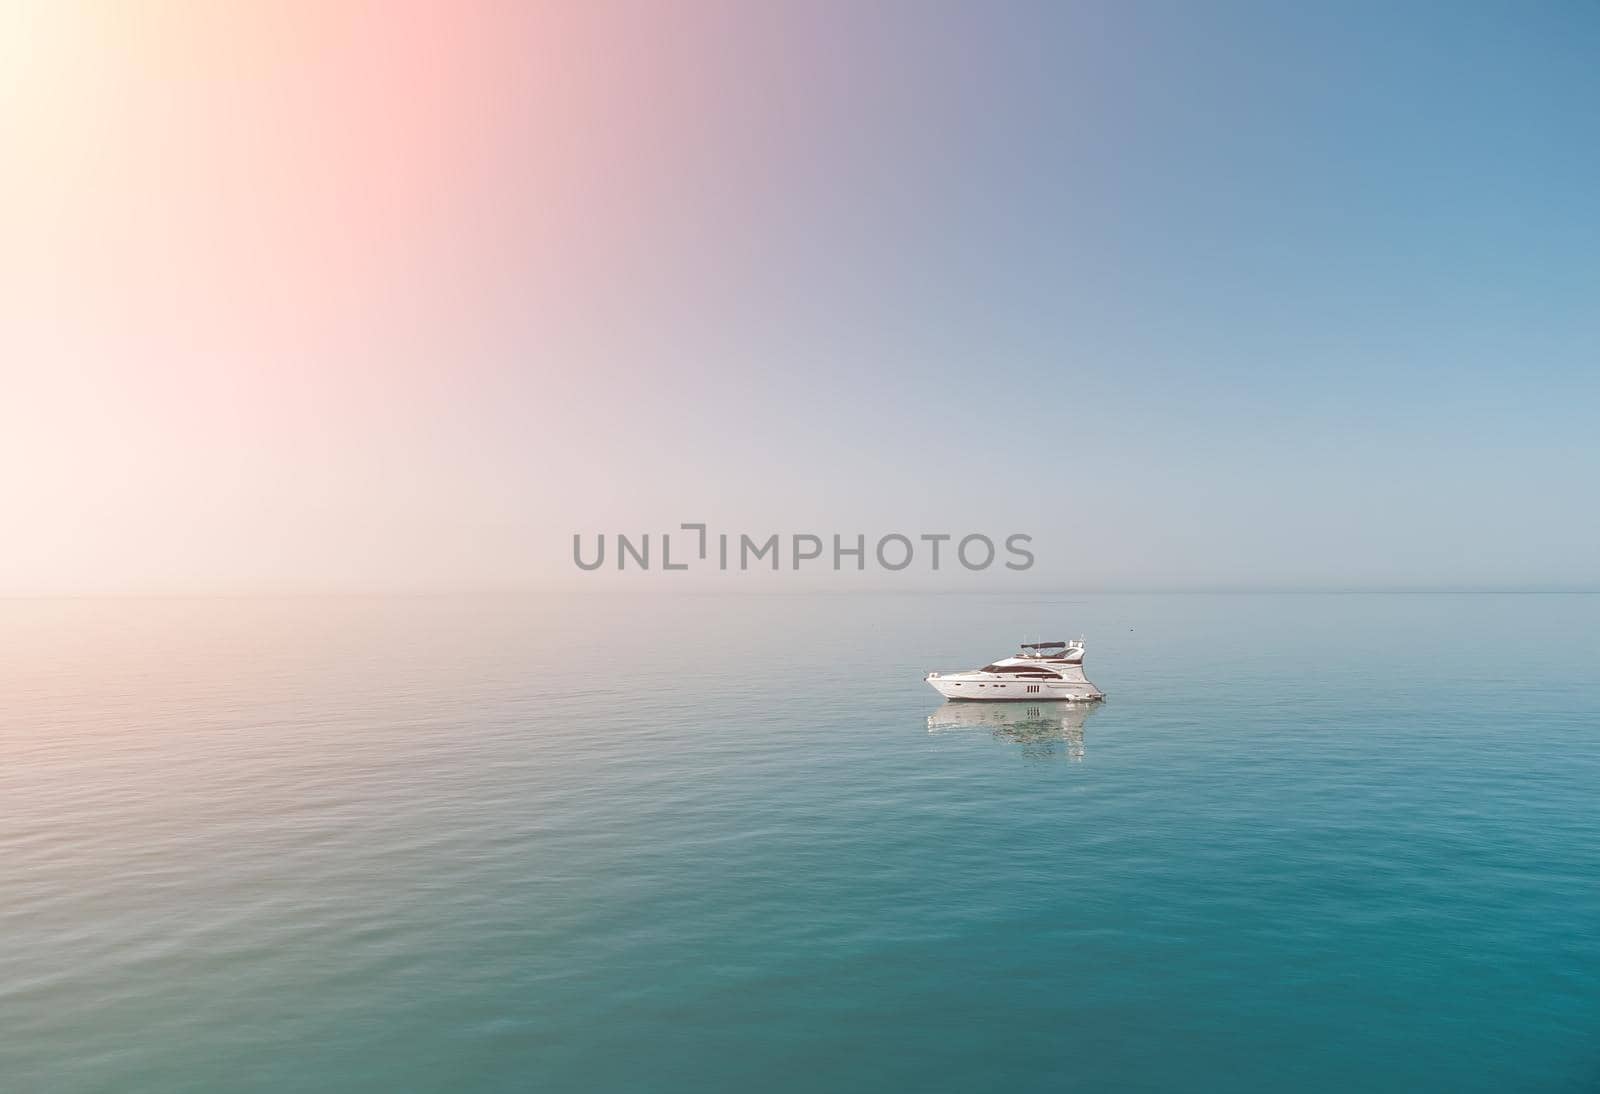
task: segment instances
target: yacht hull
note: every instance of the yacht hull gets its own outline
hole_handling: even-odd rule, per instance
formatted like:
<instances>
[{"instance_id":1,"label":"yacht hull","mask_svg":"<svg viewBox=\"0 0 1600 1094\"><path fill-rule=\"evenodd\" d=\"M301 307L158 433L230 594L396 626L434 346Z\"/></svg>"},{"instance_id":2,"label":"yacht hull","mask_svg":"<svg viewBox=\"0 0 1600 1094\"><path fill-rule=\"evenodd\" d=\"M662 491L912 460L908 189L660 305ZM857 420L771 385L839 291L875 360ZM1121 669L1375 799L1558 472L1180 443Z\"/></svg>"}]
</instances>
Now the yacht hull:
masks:
<instances>
[{"instance_id":1,"label":"yacht hull","mask_svg":"<svg viewBox=\"0 0 1600 1094\"><path fill-rule=\"evenodd\" d=\"M1087 679L1069 680L1005 680L978 673L959 673L946 675L932 674L925 681L938 693L949 700L967 702L1031 702L1050 701L1091 702L1104 698L1104 694Z\"/></svg>"}]
</instances>

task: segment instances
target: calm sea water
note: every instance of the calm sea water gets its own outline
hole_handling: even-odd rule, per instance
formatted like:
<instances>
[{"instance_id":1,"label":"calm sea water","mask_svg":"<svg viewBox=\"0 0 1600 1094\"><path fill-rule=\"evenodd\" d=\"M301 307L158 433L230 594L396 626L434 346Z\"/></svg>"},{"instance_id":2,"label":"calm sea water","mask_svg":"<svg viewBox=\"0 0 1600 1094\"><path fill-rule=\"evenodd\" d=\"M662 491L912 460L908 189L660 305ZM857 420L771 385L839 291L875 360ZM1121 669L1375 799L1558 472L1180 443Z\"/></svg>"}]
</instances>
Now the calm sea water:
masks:
<instances>
[{"instance_id":1,"label":"calm sea water","mask_svg":"<svg viewBox=\"0 0 1600 1094\"><path fill-rule=\"evenodd\" d=\"M1600 1082L1600 596L687 596L610 594L576 598L7 601L0 606L0 1081L5 1092L1140 1090L1582 1091ZM921 674L979 665L1023 640L1088 637L1088 674L1111 698L1089 711L944 711Z\"/></svg>"}]
</instances>

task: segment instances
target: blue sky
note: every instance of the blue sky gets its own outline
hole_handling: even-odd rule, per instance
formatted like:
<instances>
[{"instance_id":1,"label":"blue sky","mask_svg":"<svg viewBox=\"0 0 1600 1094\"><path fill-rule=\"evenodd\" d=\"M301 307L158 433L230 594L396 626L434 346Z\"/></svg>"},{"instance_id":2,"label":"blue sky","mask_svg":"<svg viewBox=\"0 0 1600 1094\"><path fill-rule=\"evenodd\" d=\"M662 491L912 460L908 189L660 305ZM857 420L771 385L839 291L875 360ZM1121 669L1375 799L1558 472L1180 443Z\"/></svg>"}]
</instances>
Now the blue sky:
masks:
<instances>
[{"instance_id":1,"label":"blue sky","mask_svg":"<svg viewBox=\"0 0 1600 1094\"><path fill-rule=\"evenodd\" d=\"M1600 470L1597 276L1600 272L1599 13L1582 5L1254 5L1014 9L998 24L965 9L909 27L842 27L834 67L871 72L846 93L807 103L806 147L785 149L716 270L685 311L715 318L663 344L659 389L670 419L645 415L636 426L664 449L647 498L585 513L583 529L625 528L634 505L664 523L696 504L727 524L766 528L1024 527L1044 543L1036 578L1069 587L1564 588L1600 585L1600 521L1587 501ZM823 61L804 51L773 78L805 81ZM828 165L808 174L791 157Z\"/></svg>"}]
</instances>

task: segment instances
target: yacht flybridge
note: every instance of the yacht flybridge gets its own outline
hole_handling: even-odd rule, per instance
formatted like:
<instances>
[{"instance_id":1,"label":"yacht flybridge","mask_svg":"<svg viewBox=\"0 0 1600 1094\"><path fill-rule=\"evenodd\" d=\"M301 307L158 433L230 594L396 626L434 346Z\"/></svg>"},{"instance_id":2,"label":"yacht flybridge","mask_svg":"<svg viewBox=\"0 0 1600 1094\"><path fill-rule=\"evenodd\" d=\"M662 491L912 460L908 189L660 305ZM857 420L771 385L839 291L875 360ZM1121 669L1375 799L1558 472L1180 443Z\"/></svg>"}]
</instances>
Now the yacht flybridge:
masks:
<instances>
[{"instance_id":1,"label":"yacht flybridge","mask_svg":"<svg viewBox=\"0 0 1600 1094\"><path fill-rule=\"evenodd\" d=\"M1085 678L1083 671L1084 643L1079 641L1024 644L1017 655L1001 659L980 669L953 673L929 673L924 679L941 695L951 700L1028 701L1037 702L1043 700L1089 701L1103 699L1103 693Z\"/></svg>"}]
</instances>

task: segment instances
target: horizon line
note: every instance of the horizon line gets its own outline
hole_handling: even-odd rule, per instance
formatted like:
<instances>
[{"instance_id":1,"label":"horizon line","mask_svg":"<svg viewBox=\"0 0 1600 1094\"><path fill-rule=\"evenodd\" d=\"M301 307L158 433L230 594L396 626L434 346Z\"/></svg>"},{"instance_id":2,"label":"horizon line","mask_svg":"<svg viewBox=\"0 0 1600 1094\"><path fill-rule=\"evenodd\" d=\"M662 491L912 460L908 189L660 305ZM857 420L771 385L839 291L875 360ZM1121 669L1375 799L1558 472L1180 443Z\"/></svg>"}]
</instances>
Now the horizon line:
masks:
<instances>
[{"instance_id":1,"label":"horizon line","mask_svg":"<svg viewBox=\"0 0 1600 1094\"><path fill-rule=\"evenodd\" d=\"M1600 587L1517 588L1513 587L1449 587L1445 588L1352 586L1322 588L1298 586L1272 587L1221 586L1208 588L1140 587L1019 589L1013 588L955 589L867 587L849 588L802 587L792 588L765 587L717 588L704 585L663 588L624 587L612 582L585 591L569 585L413 588L230 590L195 591L157 590L22 592L0 592L0 601L75 600L218 600L408 598L476 597L593 594L793 596L797 595L1114 596L1252 596L1457 595L1600 595Z\"/></svg>"}]
</instances>

